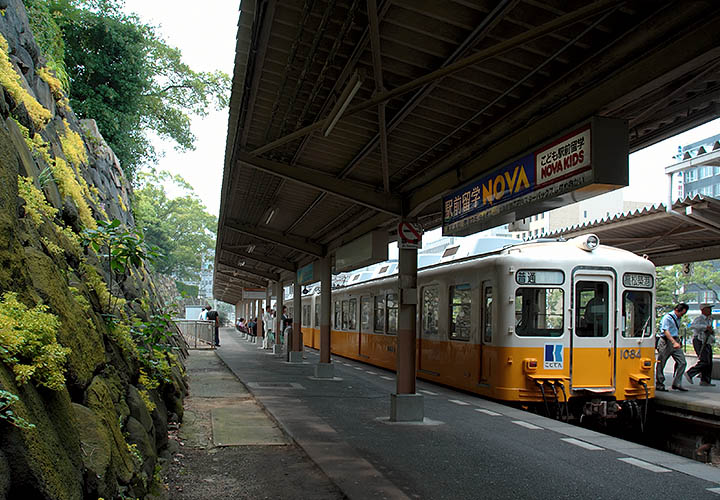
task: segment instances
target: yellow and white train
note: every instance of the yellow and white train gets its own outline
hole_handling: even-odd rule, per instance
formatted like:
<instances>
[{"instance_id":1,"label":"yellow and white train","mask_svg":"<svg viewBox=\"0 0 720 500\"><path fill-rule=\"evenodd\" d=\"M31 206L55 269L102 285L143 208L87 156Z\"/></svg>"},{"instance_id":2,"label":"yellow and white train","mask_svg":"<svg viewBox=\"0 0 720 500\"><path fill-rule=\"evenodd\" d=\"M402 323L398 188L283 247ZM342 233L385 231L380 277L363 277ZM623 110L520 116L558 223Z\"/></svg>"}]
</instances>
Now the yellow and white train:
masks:
<instances>
[{"instance_id":1,"label":"yellow and white train","mask_svg":"<svg viewBox=\"0 0 720 500\"><path fill-rule=\"evenodd\" d=\"M417 331L417 373L418 377L524 407L534 406L556 416L639 417L646 412L648 398L654 397L654 355L655 267L650 261L624 250L600 245L597 236L589 235L566 241L540 241L513 245L488 254L421 269L418 274ZM334 354L394 370L395 364L398 305L397 277L386 277L332 290L331 349ZM305 346L320 348L319 322L320 295L311 294L302 298L302 329Z\"/></svg>"}]
</instances>

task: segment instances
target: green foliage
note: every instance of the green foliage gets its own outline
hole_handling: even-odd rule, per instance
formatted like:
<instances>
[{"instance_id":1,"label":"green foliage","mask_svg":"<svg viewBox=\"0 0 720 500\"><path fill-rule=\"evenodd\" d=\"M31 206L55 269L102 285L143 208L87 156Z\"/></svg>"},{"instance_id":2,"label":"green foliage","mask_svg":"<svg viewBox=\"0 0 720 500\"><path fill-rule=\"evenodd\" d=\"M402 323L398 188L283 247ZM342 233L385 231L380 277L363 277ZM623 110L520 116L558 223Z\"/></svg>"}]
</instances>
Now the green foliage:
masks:
<instances>
[{"instance_id":1,"label":"green foliage","mask_svg":"<svg viewBox=\"0 0 720 500\"><path fill-rule=\"evenodd\" d=\"M720 272L713 266L714 261L693 262L691 274L687 275L683 274L681 265L666 266L657 268L656 301L659 315L670 311L679 302L687 302L697 298L697 291L691 293L687 290L691 287L697 288L701 291L712 292L715 301L720 301L716 290L720 289Z\"/></svg>"},{"instance_id":2,"label":"green foliage","mask_svg":"<svg viewBox=\"0 0 720 500\"><path fill-rule=\"evenodd\" d=\"M134 214L136 223L148 242L158 247L161 256L154 263L155 270L160 273L170 275L180 280L198 280L203 258L209 258L214 248L217 218L208 212L189 184L179 176L173 176L167 172L154 172L138 174L140 185L135 192ZM170 180L185 193L180 196L169 198L164 187Z\"/></svg>"},{"instance_id":3,"label":"green foliage","mask_svg":"<svg viewBox=\"0 0 720 500\"><path fill-rule=\"evenodd\" d=\"M35 39L37 43L41 48L46 59L48 67L54 71L61 84L63 89L67 91L69 87L69 81L64 61L65 45L63 39L62 33L52 14L48 4L45 0L23 0L27 12L30 25Z\"/></svg>"},{"instance_id":4,"label":"green foliage","mask_svg":"<svg viewBox=\"0 0 720 500\"><path fill-rule=\"evenodd\" d=\"M199 286L195 285L190 285L176 280L175 283L178 291L181 297L186 297L197 298L199 293Z\"/></svg>"},{"instance_id":5,"label":"green foliage","mask_svg":"<svg viewBox=\"0 0 720 500\"><path fill-rule=\"evenodd\" d=\"M131 331L136 344L141 354L147 356L155 352L170 351L174 349L170 342L175 332L175 326L169 313L163 312L151 315L149 320L145 321L136 318Z\"/></svg>"},{"instance_id":6,"label":"green foliage","mask_svg":"<svg viewBox=\"0 0 720 500\"><path fill-rule=\"evenodd\" d=\"M18 382L24 384L32 379L40 385L55 390L63 389L65 383L64 365L70 350L57 343L56 334L60 324L56 316L47 312L47 306L39 305L31 309L18 301L16 293L6 292L0 302L0 359L12 368Z\"/></svg>"},{"instance_id":7,"label":"green foliage","mask_svg":"<svg viewBox=\"0 0 720 500\"><path fill-rule=\"evenodd\" d=\"M7 391L0 389L0 419L8 422L12 425L21 429L30 429L35 428L35 425L29 422L15 413L10 407L19 400L18 396Z\"/></svg>"},{"instance_id":8,"label":"green foliage","mask_svg":"<svg viewBox=\"0 0 720 500\"><path fill-rule=\"evenodd\" d=\"M42 16L37 20L38 24L54 24L62 35L62 56L53 56L53 60L64 60L70 84L70 101L73 109L81 118L95 118L101 132L118 157L126 174L132 178L139 166L154 161L156 154L146 135L146 131L152 130L162 138L174 141L180 150L192 149L195 138L190 130L190 115L204 116L212 102L219 110L227 105L230 85L230 78L222 72L196 72L182 62L180 50L168 46L156 32L155 28L141 22L137 16L122 13L122 3L110 0L25 0L39 12L45 9L51 13L50 17ZM46 39L40 38L41 49L57 52L61 49L55 34Z\"/></svg>"}]
</instances>

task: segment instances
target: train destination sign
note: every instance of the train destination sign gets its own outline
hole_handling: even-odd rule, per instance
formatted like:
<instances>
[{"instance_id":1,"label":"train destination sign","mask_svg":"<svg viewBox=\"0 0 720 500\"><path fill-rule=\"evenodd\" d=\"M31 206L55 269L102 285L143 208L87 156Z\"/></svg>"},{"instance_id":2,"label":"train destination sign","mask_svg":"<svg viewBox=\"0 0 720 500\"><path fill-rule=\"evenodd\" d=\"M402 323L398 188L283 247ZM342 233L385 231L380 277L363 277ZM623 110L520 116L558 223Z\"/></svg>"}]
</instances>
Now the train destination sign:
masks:
<instances>
[{"instance_id":1,"label":"train destination sign","mask_svg":"<svg viewBox=\"0 0 720 500\"><path fill-rule=\"evenodd\" d=\"M622 120L594 117L588 122L505 165L498 168L450 194L443 197L443 236L463 236L595 196L628 185L628 136L626 123Z\"/></svg>"}]
</instances>

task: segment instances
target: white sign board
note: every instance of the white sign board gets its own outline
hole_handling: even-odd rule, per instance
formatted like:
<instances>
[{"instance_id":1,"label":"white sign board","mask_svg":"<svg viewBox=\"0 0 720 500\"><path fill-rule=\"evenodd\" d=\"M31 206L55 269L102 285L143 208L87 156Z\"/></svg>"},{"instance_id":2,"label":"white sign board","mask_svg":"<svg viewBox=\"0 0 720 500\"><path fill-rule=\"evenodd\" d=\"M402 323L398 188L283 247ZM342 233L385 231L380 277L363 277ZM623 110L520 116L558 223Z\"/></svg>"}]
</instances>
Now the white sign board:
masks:
<instances>
[{"instance_id":1,"label":"white sign board","mask_svg":"<svg viewBox=\"0 0 720 500\"><path fill-rule=\"evenodd\" d=\"M402 221L397 225L398 245L398 249L417 249L422 247L422 230L418 223L406 221Z\"/></svg>"}]
</instances>

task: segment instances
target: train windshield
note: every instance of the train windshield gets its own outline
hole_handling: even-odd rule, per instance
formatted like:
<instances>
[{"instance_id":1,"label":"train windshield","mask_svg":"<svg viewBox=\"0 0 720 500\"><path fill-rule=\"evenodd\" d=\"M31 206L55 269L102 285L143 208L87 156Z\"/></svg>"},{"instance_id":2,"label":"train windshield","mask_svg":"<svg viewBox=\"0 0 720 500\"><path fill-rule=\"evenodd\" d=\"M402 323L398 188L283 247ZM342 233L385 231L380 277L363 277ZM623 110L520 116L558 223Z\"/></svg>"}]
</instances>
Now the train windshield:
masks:
<instances>
[{"instance_id":1,"label":"train windshield","mask_svg":"<svg viewBox=\"0 0 720 500\"><path fill-rule=\"evenodd\" d=\"M562 289L556 288L518 288L515 297L515 306L516 328L517 335L524 336L558 337L563 335L564 321L563 315L564 307L564 294Z\"/></svg>"},{"instance_id":2,"label":"train windshield","mask_svg":"<svg viewBox=\"0 0 720 500\"><path fill-rule=\"evenodd\" d=\"M650 292L646 291L626 291L623 296L623 324L622 333L624 337L649 337L652 333L652 296Z\"/></svg>"},{"instance_id":3,"label":"train windshield","mask_svg":"<svg viewBox=\"0 0 720 500\"><path fill-rule=\"evenodd\" d=\"M609 299L608 283L597 281L578 281L576 287L576 334L580 337L604 337L608 335L609 329L609 316L608 305Z\"/></svg>"}]
</instances>

